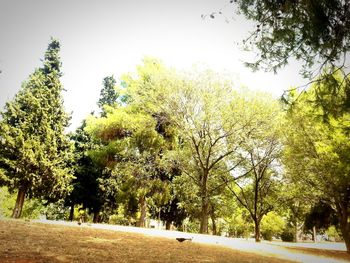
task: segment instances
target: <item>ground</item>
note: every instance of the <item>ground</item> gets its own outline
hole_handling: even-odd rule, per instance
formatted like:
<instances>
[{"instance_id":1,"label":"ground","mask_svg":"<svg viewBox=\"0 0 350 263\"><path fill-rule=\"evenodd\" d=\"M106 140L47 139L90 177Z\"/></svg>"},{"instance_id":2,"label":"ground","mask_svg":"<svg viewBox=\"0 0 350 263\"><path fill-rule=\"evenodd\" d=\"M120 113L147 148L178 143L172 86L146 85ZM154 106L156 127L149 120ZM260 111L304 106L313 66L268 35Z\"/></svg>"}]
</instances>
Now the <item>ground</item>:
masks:
<instances>
[{"instance_id":1,"label":"ground","mask_svg":"<svg viewBox=\"0 0 350 263\"><path fill-rule=\"evenodd\" d=\"M301 261L296 258L291 258L282 251L287 250L292 254L297 254L301 252L317 261L313 262L342 262L335 259L321 257L310 255L307 247L302 251L297 248L286 249L279 245L263 244L254 245L256 243L233 240L232 244L224 242L231 239L194 234L189 234L173 231L165 231L104 225L84 224L80 226L76 223L48 222L32 222L21 220L0 220L0 261L5 263L14 262L18 263L41 262L170 262L283 262ZM328 250L334 253L333 257L342 258L350 261L345 252ZM192 237L193 241L178 242L174 237ZM269 246L275 249L269 250ZM233 250L232 245L237 247Z\"/></svg>"}]
</instances>

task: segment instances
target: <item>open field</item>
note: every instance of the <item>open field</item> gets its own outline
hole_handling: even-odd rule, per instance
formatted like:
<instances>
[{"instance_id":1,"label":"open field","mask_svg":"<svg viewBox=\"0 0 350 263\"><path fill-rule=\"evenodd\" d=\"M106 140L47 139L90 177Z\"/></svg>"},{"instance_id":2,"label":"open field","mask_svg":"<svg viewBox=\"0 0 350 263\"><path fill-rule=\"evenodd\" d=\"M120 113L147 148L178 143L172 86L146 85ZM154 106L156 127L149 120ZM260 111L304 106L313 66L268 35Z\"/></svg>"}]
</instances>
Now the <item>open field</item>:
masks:
<instances>
[{"instance_id":1,"label":"open field","mask_svg":"<svg viewBox=\"0 0 350 263\"><path fill-rule=\"evenodd\" d=\"M313 256L309 254L306 248L301 251L297 248L287 249L278 245L258 244L247 242L241 244L235 240L236 251L225 244L220 243L220 237L212 242L223 246L210 245L205 235L194 235L193 242L186 241L182 243L176 241L174 236L179 236L180 232L163 231L168 237L160 237L161 231L155 231L145 230L146 234L134 233L139 230L135 228L120 228L117 232L111 229L96 229L97 225L87 225L79 226L75 223L66 225L52 224L44 224L37 222L29 222L18 220L0 220L0 262L86 262L273 262L284 262L301 261L306 262L312 260L316 262L341 262L334 259ZM292 259L286 252L298 254L302 253L309 258L306 261L299 259L287 261L281 257ZM327 251L337 258L346 252ZM100 225L101 228L106 226ZM349 260L350 258L342 257Z\"/></svg>"}]
</instances>

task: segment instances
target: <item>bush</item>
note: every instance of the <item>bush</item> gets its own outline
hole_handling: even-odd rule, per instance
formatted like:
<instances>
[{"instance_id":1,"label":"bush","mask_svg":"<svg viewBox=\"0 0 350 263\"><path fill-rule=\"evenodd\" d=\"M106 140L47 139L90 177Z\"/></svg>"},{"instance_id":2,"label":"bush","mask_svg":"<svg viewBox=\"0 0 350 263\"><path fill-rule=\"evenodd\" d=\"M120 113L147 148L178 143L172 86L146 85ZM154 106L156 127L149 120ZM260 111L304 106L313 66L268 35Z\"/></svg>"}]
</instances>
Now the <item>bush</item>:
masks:
<instances>
[{"instance_id":1,"label":"bush","mask_svg":"<svg viewBox=\"0 0 350 263\"><path fill-rule=\"evenodd\" d=\"M328 240L331 241L340 241L341 239L341 238L335 226L330 226L325 232L328 237Z\"/></svg>"},{"instance_id":2,"label":"bush","mask_svg":"<svg viewBox=\"0 0 350 263\"><path fill-rule=\"evenodd\" d=\"M266 240L267 240L271 241L274 236L279 237L283 231L285 227L285 222L283 218L273 211L268 213L268 214L264 216L261 222L261 231L262 237Z\"/></svg>"},{"instance_id":3,"label":"bush","mask_svg":"<svg viewBox=\"0 0 350 263\"><path fill-rule=\"evenodd\" d=\"M129 220L122 215L114 214L110 216L109 215L109 219L108 223L110 224L119 225L124 225L126 226L130 224Z\"/></svg>"},{"instance_id":4,"label":"bush","mask_svg":"<svg viewBox=\"0 0 350 263\"><path fill-rule=\"evenodd\" d=\"M64 206L64 200L60 200L55 203L49 203L49 204L45 206L44 211L45 215L48 220L67 220L69 217L69 208Z\"/></svg>"},{"instance_id":5,"label":"bush","mask_svg":"<svg viewBox=\"0 0 350 263\"><path fill-rule=\"evenodd\" d=\"M293 242L294 240L294 234L292 230L290 229L286 229L282 232L281 237L282 241L287 242Z\"/></svg>"},{"instance_id":6,"label":"bush","mask_svg":"<svg viewBox=\"0 0 350 263\"><path fill-rule=\"evenodd\" d=\"M272 241L273 235L274 234L270 231L265 231L261 233L262 236L264 240Z\"/></svg>"}]
</instances>

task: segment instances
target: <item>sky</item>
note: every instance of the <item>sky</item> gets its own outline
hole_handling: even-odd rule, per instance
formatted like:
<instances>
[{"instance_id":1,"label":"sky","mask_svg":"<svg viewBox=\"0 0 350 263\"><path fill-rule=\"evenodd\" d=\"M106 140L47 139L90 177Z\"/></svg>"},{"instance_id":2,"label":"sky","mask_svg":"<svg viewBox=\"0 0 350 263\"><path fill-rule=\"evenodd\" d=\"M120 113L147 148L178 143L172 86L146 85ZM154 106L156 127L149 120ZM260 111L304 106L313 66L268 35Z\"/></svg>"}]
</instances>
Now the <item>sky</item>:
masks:
<instances>
[{"instance_id":1,"label":"sky","mask_svg":"<svg viewBox=\"0 0 350 263\"><path fill-rule=\"evenodd\" d=\"M0 108L18 92L22 82L40 65L51 36L58 38L61 44L61 56L63 76L61 81L66 91L63 93L66 111L72 112L71 130L75 129L90 112L96 109L103 78L113 74L117 79L124 73L133 72L146 55L162 60L165 65L181 70L190 68L195 64L202 64L216 71L228 72L237 78L237 85L270 92L276 97L281 96L284 90L305 83L298 73L300 65L293 63L276 74L261 72L254 73L243 65L243 61L250 60L253 54L242 51L236 43L242 41L254 27L252 23L234 15L234 9L228 0L94 0L62 0L58 1L48 0L0 0L0 81ZM201 15L220 10L224 13L214 19L208 17L202 20Z\"/></svg>"}]
</instances>

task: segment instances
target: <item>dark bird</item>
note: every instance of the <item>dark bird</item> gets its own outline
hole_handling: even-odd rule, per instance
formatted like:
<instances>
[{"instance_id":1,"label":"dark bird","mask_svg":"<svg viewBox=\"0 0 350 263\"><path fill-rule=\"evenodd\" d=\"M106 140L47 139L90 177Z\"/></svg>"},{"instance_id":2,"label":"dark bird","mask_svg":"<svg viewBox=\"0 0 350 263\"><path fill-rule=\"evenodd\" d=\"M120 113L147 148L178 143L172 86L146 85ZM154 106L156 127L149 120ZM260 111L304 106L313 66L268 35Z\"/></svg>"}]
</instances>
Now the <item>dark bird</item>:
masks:
<instances>
[{"instance_id":1,"label":"dark bird","mask_svg":"<svg viewBox=\"0 0 350 263\"><path fill-rule=\"evenodd\" d=\"M182 242L186 241L187 240L192 241L193 237L191 238L176 238L177 241Z\"/></svg>"}]
</instances>

